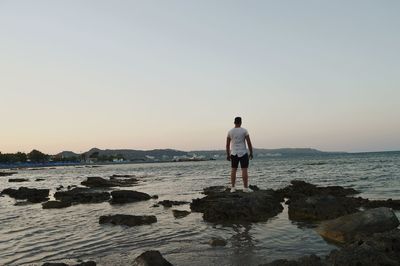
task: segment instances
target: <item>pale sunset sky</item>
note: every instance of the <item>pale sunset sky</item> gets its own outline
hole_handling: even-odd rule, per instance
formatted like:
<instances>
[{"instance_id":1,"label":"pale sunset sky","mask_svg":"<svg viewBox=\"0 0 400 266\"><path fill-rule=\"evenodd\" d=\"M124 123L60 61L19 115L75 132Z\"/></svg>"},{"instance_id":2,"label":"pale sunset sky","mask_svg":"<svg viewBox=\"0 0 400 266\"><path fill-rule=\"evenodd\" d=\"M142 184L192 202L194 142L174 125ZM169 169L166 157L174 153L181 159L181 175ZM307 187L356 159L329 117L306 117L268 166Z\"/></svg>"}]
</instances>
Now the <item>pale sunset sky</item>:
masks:
<instances>
[{"instance_id":1,"label":"pale sunset sky","mask_svg":"<svg viewBox=\"0 0 400 266\"><path fill-rule=\"evenodd\" d=\"M243 126L249 130L254 146L259 148L310 147L327 151L369 151L400 150L400 0L372 1L368 0L340 1L311 0L255 1L209 0L189 1L115 1L83 0L61 1L48 0L24 1L0 0L0 109L1 115L0 152L30 151L35 148L52 155L66 149L81 153L93 147L139 149L170 148L186 150L205 149L224 149L227 131L232 127L234 116L243 116Z\"/></svg>"}]
</instances>

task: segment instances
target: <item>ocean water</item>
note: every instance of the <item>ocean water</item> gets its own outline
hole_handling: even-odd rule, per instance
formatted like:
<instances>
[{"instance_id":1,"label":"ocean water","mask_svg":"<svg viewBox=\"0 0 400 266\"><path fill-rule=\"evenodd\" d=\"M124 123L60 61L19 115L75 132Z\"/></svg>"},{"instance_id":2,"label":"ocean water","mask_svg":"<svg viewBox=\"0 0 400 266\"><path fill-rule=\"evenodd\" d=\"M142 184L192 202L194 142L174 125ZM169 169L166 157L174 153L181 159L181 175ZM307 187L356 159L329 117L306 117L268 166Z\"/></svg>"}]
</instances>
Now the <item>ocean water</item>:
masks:
<instances>
[{"instance_id":1,"label":"ocean water","mask_svg":"<svg viewBox=\"0 0 400 266\"><path fill-rule=\"evenodd\" d=\"M131 189L159 196L160 199L114 206L107 203L77 205L64 209L42 209L41 204L15 206L15 200L6 196L0 198L0 265L40 265L45 262L69 259L94 260L100 265L129 265L135 257L147 250L154 249L159 250L165 258L175 265L257 265L281 258L290 259L309 254L325 255L337 247L323 240L314 230L315 224L306 224L293 222L288 219L286 206L282 213L266 222L245 225L229 226L216 225L204 222L200 213L193 213L181 219L175 219L171 209L190 210L189 205L177 206L172 208L152 207L156 202L166 199L190 201L195 198L204 197L201 193L204 187L215 185L229 185L230 166L228 161L207 161L200 162L113 165L91 168L70 166L36 170L21 169L12 177L29 178L30 182L18 183L8 183L8 177L0 177L0 189L24 186L38 188L50 188L52 196L58 186L78 185L89 176L109 177L114 174L134 174L140 179L139 184L127 189ZM361 192L361 196L373 199L400 198L400 153L369 153L314 157L278 158L254 159L251 163L249 170L251 184L264 188L280 188L288 185L291 179L300 179L320 185L338 185L355 188ZM101 225L97 222L101 215L117 213L139 215L157 215L158 223L135 227ZM222 237L229 243L224 247L211 247L207 242L213 237ZM35 178L44 178L45 181L35 182ZM237 187L242 185L239 174Z\"/></svg>"}]
</instances>

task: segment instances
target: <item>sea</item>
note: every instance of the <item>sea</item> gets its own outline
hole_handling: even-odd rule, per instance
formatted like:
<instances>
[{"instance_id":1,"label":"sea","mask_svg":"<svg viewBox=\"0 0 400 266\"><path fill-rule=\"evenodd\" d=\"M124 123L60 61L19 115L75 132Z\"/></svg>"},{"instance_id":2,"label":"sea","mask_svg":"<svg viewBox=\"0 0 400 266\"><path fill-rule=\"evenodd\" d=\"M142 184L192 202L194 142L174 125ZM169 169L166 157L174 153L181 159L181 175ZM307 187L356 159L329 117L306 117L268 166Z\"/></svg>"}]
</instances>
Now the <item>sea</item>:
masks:
<instances>
[{"instance_id":1,"label":"sea","mask_svg":"<svg viewBox=\"0 0 400 266\"><path fill-rule=\"evenodd\" d=\"M167 200L191 201L193 199L203 197L202 191L205 187L219 185L229 186L230 165L228 161L217 160L213 161L107 165L96 167L74 166L65 166L46 168L18 169L13 178L28 178L29 182L19 183L8 183L9 177L0 177L0 190L11 187L49 188L51 197L59 186L78 185L89 176L98 176L107 178L115 174L134 175L140 180L138 184L127 189L158 195L159 199L121 205L111 205L107 202L94 204L81 204L62 209L42 209L41 204L15 205L16 201L8 196L0 196L0 265L41 265L46 262L95 260L98 265L131 265L135 257L148 250L158 250L172 265L257 265L279 259L294 259L304 255L314 254L324 256L338 247L326 241L315 232L316 223L300 223L289 220L286 204L282 213L264 222L241 225L219 225L203 221L201 213L192 213L183 218L175 219L171 209L190 210L189 204L170 208L153 207L158 201ZM269 188L276 189L289 185L291 180L302 180L323 186L336 185L353 188L361 192L360 196L372 199L400 199L400 152L382 152L376 153L342 154L310 156L304 157L276 157L255 159L251 161L249 171L249 183L265 189ZM158 221L154 224L132 227L99 224L99 216L110 214L155 215ZM227 240L227 245L222 247L211 247L208 242L215 236ZM239 173L237 187L243 186ZM36 177L45 180L37 182ZM400 218L400 212L395 213Z\"/></svg>"}]
</instances>

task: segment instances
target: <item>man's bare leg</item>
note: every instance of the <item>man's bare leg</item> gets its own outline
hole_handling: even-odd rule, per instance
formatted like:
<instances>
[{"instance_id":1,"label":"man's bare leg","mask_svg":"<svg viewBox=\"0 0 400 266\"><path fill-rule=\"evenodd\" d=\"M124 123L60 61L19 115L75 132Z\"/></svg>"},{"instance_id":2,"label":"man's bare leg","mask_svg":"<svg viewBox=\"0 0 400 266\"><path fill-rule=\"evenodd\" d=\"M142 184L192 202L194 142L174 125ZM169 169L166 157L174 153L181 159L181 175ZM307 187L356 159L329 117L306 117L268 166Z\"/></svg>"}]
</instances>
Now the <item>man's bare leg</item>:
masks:
<instances>
[{"instance_id":1,"label":"man's bare leg","mask_svg":"<svg viewBox=\"0 0 400 266\"><path fill-rule=\"evenodd\" d=\"M248 169L246 168L242 168L242 176L244 187L244 188L248 188Z\"/></svg>"},{"instance_id":2,"label":"man's bare leg","mask_svg":"<svg viewBox=\"0 0 400 266\"><path fill-rule=\"evenodd\" d=\"M237 168L231 168L231 186L234 187L235 187L236 178Z\"/></svg>"}]
</instances>

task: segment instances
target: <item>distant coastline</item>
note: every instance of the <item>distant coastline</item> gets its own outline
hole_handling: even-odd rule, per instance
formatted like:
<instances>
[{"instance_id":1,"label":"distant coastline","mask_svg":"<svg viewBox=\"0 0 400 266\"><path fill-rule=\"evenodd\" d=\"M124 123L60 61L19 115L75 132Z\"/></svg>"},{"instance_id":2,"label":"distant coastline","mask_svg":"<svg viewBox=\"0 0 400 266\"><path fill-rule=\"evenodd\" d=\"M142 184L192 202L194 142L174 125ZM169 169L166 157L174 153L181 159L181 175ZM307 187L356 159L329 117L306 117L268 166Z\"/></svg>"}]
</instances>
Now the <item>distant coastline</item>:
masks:
<instances>
[{"instance_id":1,"label":"distant coastline","mask_svg":"<svg viewBox=\"0 0 400 266\"><path fill-rule=\"evenodd\" d=\"M130 164L149 163L191 162L217 160L225 160L225 150L209 150L187 151L168 149L142 150L124 149L108 149L102 150L94 147L85 153L79 154L69 151L64 151L54 155L48 155L48 161L38 162L29 162L31 161L7 163L0 162L0 169L36 168L34 169L62 166L72 166L93 167L105 165ZM254 149L255 159L268 159L279 158L302 157L306 157L310 158L318 156L353 155L366 155L390 153L400 153L400 151L384 151L362 152L330 152L307 148L282 148L278 149Z\"/></svg>"}]
</instances>

